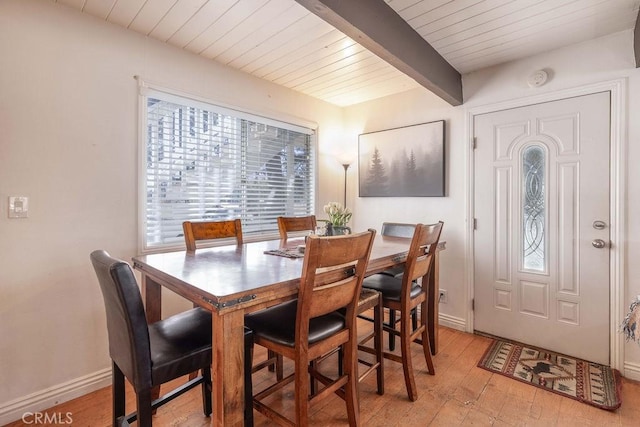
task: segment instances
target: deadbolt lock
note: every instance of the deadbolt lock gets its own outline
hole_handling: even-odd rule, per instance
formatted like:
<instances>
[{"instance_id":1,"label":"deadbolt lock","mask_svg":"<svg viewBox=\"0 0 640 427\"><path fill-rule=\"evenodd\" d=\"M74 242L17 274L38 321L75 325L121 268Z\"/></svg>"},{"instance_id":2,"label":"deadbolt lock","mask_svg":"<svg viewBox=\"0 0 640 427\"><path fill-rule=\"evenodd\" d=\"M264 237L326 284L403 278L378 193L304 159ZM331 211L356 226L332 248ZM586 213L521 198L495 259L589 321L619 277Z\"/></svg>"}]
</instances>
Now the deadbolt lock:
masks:
<instances>
[{"instance_id":1,"label":"deadbolt lock","mask_svg":"<svg viewBox=\"0 0 640 427\"><path fill-rule=\"evenodd\" d=\"M597 220L593 222L593 228L598 230L602 230L606 228L606 223L603 221Z\"/></svg>"}]
</instances>

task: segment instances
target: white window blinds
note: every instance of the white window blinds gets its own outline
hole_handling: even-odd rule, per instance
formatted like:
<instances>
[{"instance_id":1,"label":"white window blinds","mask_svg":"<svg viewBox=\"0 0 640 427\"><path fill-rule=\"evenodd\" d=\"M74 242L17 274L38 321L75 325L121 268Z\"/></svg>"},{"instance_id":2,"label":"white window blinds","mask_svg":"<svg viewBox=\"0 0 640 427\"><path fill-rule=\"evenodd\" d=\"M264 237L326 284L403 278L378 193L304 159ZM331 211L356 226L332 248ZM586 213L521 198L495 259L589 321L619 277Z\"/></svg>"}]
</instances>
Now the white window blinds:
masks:
<instances>
[{"instance_id":1,"label":"white window blinds","mask_svg":"<svg viewBox=\"0 0 640 427\"><path fill-rule=\"evenodd\" d=\"M146 107L144 191L144 249L166 246L178 246L184 243L182 221L222 220L238 218L242 219L243 233L246 237L277 233L277 215L295 216L312 214L314 197L314 131L310 129L155 91L145 91L142 97Z\"/></svg>"}]
</instances>

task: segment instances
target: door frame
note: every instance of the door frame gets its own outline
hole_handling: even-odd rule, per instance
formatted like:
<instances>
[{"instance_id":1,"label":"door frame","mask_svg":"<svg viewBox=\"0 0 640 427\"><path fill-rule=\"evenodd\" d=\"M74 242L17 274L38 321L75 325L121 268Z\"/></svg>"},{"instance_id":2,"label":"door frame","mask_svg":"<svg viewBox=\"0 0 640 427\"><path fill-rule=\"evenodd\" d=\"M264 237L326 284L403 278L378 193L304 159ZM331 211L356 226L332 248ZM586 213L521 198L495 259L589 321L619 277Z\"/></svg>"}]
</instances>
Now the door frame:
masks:
<instances>
[{"instance_id":1,"label":"door frame","mask_svg":"<svg viewBox=\"0 0 640 427\"><path fill-rule=\"evenodd\" d=\"M474 323L473 301L474 295L474 247L475 243L473 226L475 189L474 185L475 169L473 131L475 116L494 112L607 91L611 93L610 122L610 233L611 238L610 259L610 291L609 323L610 339L610 363L612 368L622 370L624 363L624 340L618 329L626 310L625 299L625 264L626 250L625 245L627 168L626 157L627 150L626 101L627 79L622 78L593 84L495 103L469 108L466 113L467 169L467 202L466 271L466 293L467 309L465 330L474 333Z\"/></svg>"}]
</instances>

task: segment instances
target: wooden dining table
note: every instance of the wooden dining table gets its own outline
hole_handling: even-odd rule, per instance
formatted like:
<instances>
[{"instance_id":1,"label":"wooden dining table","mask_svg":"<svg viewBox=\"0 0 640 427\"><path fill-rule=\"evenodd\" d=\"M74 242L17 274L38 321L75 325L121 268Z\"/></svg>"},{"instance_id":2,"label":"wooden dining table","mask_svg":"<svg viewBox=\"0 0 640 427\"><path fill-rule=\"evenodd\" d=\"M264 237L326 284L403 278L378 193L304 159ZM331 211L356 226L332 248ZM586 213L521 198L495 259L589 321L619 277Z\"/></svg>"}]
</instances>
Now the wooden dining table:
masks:
<instances>
[{"instance_id":1,"label":"wooden dining table","mask_svg":"<svg viewBox=\"0 0 640 427\"><path fill-rule=\"evenodd\" d=\"M212 358L213 404L212 424L218 426L242 425L244 409L244 315L297 297L303 259L269 254L264 251L283 250L289 255L305 242L303 237L285 240L271 240L198 249L194 252L178 251L140 255L133 258L133 267L141 273L141 284L148 322L152 323L161 319L161 288L166 288L212 312L212 332L213 354ZM367 276L404 263L411 239L376 235L367 271ZM428 326L433 354L437 353L438 293L438 251L436 251L435 268L430 277L428 304ZM444 249L444 242L440 242L438 249Z\"/></svg>"}]
</instances>

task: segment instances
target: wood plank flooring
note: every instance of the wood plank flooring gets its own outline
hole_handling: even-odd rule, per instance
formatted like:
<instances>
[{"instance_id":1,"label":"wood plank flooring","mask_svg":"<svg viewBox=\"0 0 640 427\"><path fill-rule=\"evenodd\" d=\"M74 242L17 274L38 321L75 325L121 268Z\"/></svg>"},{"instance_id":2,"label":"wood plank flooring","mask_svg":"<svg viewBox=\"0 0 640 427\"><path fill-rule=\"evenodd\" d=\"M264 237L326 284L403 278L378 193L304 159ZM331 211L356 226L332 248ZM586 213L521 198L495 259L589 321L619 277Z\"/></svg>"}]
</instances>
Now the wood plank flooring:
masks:
<instances>
[{"instance_id":1,"label":"wood plank flooring","mask_svg":"<svg viewBox=\"0 0 640 427\"><path fill-rule=\"evenodd\" d=\"M360 386L361 420L363 426L471 426L640 426L640 383L623 379L621 408L614 412L599 409L478 368L476 364L491 340L487 338L440 327L440 351L434 358L436 376L428 375L420 346L415 344L412 349L416 381L420 397L415 403L408 400L400 364L385 360L385 395L376 395L375 375L369 375ZM107 387L74 400L49 409L48 413L70 413L74 426L110 426L111 412L111 388ZM203 416L200 389L196 388L158 410L154 420L154 426L176 426L191 427L210 426L210 419ZM345 403L336 396L331 396L312 408L310 426L328 426L347 425ZM292 414L293 390L290 386L283 390L277 405ZM264 371L254 374L254 391L263 389L273 378L274 374ZM254 410L255 425L261 427L273 424ZM128 390L127 409L132 410L135 405L132 392ZM256 347L256 358L264 356L263 348ZM329 359L325 363L329 371L336 365ZM285 370L292 370L292 363L285 360ZM7 425L11 427L25 425L19 421Z\"/></svg>"}]
</instances>

